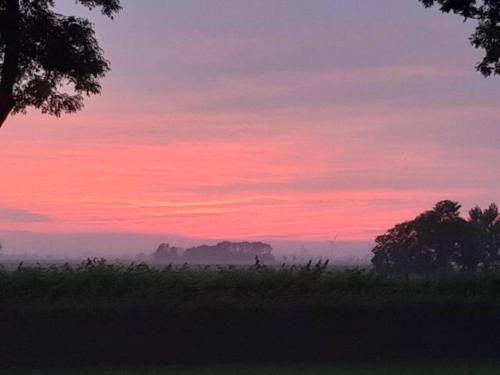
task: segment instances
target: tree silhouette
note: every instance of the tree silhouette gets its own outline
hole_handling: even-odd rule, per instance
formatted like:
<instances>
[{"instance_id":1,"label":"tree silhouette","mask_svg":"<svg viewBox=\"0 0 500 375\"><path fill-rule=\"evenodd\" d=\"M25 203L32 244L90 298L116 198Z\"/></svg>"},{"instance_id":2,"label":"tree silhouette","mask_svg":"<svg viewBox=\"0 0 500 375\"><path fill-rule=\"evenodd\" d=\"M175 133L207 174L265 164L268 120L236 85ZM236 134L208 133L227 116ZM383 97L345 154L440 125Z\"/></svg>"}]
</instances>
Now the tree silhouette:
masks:
<instances>
[{"instance_id":1,"label":"tree silhouette","mask_svg":"<svg viewBox=\"0 0 500 375\"><path fill-rule=\"evenodd\" d=\"M0 127L11 113L24 113L30 106L52 115L59 116L63 113L75 112L83 108L83 97L98 94L102 91L98 80L103 77L109 69L109 63L104 57L95 35L91 22L86 19L72 16L66 16L56 13L54 9L54 0L0 0ZM89 9L99 8L104 15L112 18L114 14L120 10L120 0L74 0Z\"/></svg>"},{"instance_id":2,"label":"tree silhouette","mask_svg":"<svg viewBox=\"0 0 500 375\"><path fill-rule=\"evenodd\" d=\"M490 269L496 267L500 264L500 215L497 207L495 204L491 204L487 209L483 210L478 206L469 211L469 220L474 237L473 248L475 252L481 254L485 268Z\"/></svg>"},{"instance_id":3,"label":"tree silhouette","mask_svg":"<svg viewBox=\"0 0 500 375\"><path fill-rule=\"evenodd\" d=\"M484 211L477 207L470 211L468 221L460 217L460 206L457 202L449 201L443 201L436 204L434 208L419 215L413 220L398 224L376 239L376 247L371 251L375 254L371 262L377 270L385 272L409 274L418 273L441 272L455 270L471 272L476 271L480 266L484 269L490 269L500 265L500 216L495 203Z\"/></svg>"},{"instance_id":4,"label":"tree silhouette","mask_svg":"<svg viewBox=\"0 0 500 375\"><path fill-rule=\"evenodd\" d=\"M472 45L476 48L484 49L485 55L482 61L477 64L476 69L485 76L500 75L500 0L419 0L426 7L439 6L440 10L445 13L454 13L464 18L464 20L473 20L477 21L476 29L470 39Z\"/></svg>"}]
</instances>

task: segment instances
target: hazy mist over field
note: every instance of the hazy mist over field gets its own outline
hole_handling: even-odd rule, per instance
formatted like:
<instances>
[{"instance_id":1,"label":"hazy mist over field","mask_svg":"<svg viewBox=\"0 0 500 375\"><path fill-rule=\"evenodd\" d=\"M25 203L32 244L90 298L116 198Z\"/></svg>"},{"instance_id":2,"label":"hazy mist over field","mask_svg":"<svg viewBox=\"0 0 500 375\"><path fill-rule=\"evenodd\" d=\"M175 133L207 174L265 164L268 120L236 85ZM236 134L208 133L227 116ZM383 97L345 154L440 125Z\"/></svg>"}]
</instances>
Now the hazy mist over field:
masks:
<instances>
[{"instance_id":1,"label":"hazy mist over field","mask_svg":"<svg viewBox=\"0 0 500 375\"><path fill-rule=\"evenodd\" d=\"M153 235L126 233L89 233L67 234L51 234L24 232L0 232L2 244L0 256L7 256L44 259L45 258L57 258L80 259L90 257L102 257L132 259L141 254L150 255L156 250L160 243L166 243L183 248L205 244L214 244L220 241L185 237L170 235ZM292 261L293 255L298 260L321 257L340 262L367 260L373 243L366 241L326 241L322 242L306 241L267 240L261 239L273 246L273 253L278 261Z\"/></svg>"}]
</instances>

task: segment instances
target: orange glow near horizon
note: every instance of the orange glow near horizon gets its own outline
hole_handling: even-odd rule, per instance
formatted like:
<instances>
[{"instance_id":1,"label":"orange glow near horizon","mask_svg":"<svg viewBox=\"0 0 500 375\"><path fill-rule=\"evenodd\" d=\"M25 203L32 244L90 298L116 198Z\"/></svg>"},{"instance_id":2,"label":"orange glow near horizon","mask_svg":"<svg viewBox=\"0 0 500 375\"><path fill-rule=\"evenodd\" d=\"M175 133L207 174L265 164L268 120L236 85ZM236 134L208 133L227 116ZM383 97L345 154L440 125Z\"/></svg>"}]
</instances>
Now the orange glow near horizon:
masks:
<instances>
[{"instance_id":1,"label":"orange glow near horizon","mask_svg":"<svg viewBox=\"0 0 500 375\"><path fill-rule=\"evenodd\" d=\"M70 147L62 142L46 142L31 148L22 144L10 144L2 149L4 175L10 176L2 182L2 207L23 210L43 215L46 219L29 222L0 222L0 230L38 231L52 233L83 232L129 232L177 235L210 239L245 239L258 238L324 240L335 237L352 240L370 240L380 231L398 221L412 216L420 203L438 200L445 193L438 190L425 193L421 191L359 187L337 187L324 179L325 174L334 180L353 167L342 151L316 140L314 149L309 139L289 140L214 142L180 142L161 144L75 144ZM465 192L455 191L454 196L463 196Z\"/></svg>"}]
</instances>

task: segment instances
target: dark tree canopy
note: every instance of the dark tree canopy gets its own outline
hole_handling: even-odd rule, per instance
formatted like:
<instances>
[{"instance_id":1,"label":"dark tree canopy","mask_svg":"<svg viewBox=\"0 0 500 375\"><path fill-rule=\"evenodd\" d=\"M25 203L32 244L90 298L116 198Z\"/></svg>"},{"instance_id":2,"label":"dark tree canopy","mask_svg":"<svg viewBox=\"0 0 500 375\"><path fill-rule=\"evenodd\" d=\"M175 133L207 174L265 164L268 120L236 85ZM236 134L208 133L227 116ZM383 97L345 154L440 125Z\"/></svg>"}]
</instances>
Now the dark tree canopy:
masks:
<instances>
[{"instance_id":1,"label":"dark tree canopy","mask_svg":"<svg viewBox=\"0 0 500 375\"><path fill-rule=\"evenodd\" d=\"M477 64L477 70L481 72L484 76L500 75L500 0L419 0L427 7L438 6L442 12L456 14L464 18L464 20L473 20L477 21L476 29L470 39L473 46L485 50L485 55L482 61Z\"/></svg>"},{"instance_id":2,"label":"dark tree canopy","mask_svg":"<svg viewBox=\"0 0 500 375\"><path fill-rule=\"evenodd\" d=\"M82 109L84 96L99 94L101 90L99 81L109 69L109 63L105 58L96 38L91 22L83 18L58 14L54 10L54 0L0 0L0 127L11 113L24 112L30 106L39 109L43 112L57 116ZM120 0L75 0L90 10L97 8L106 16L111 17L120 10Z\"/></svg>"},{"instance_id":3,"label":"dark tree canopy","mask_svg":"<svg viewBox=\"0 0 500 375\"><path fill-rule=\"evenodd\" d=\"M485 211L477 207L471 210L467 220L460 217L460 205L452 201L443 201L436 204L434 208L419 215L413 220L398 224L376 239L376 245L373 251L374 255L372 262L375 268L383 272L400 273L419 273L440 272L453 270L474 271L479 268L488 269L500 266L500 217L496 204L491 204Z\"/></svg>"}]
</instances>

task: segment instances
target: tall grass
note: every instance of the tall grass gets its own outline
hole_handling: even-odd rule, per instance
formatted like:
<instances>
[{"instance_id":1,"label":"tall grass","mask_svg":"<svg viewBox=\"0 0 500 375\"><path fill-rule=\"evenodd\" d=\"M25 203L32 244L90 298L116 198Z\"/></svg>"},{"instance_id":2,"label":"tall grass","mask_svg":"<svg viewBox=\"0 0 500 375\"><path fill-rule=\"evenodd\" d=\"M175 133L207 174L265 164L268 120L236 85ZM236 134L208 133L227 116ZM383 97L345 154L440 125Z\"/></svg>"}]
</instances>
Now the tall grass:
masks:
<instances>
[{"instance_id":1,"label":"tall grass","mask_svg":"<svg viewBox=\"0 0 500 375\"><path fill-rule=\"evenodd\" d=\"M338 359L428 359L448 357L499 357L497 349L500 345L500 273L454 274L398 278L363 269L336 269L323 262L301 266L206 267L172 266L157 268L142 264L110 264L102 260L89 260L79 265L33 266L0 271L0 367L8 364L53 365L134 364L217 363L284 361L320 361Z\"/></svg>"},{"instance_id":2,"label":"tall grass","mask_svg":"<svg viewBox=\"0 0 500 375\"><path fill-rule=\"evenodd\" d=\"M500 273L452 274L407 278L388 276L365 269L341 269L329 268L327 263L273 267L255 266L246 268L226 266L169 266L162 268L151 267L146 264L110 264L103 260L89 260L76 266L68 264L47 267L37 266L24 267L22 263L14 270L0 269L0 308L8 307L49 304L54 307L59 304L68 305L133 303L183 307L212 304L265 304L272 305L309 304L332 305L344 304L363 305L370 304L447 303L452 301L466 304L475 303L486 303L493 306L500 303Z\"/></svg>"}]
</instances>

